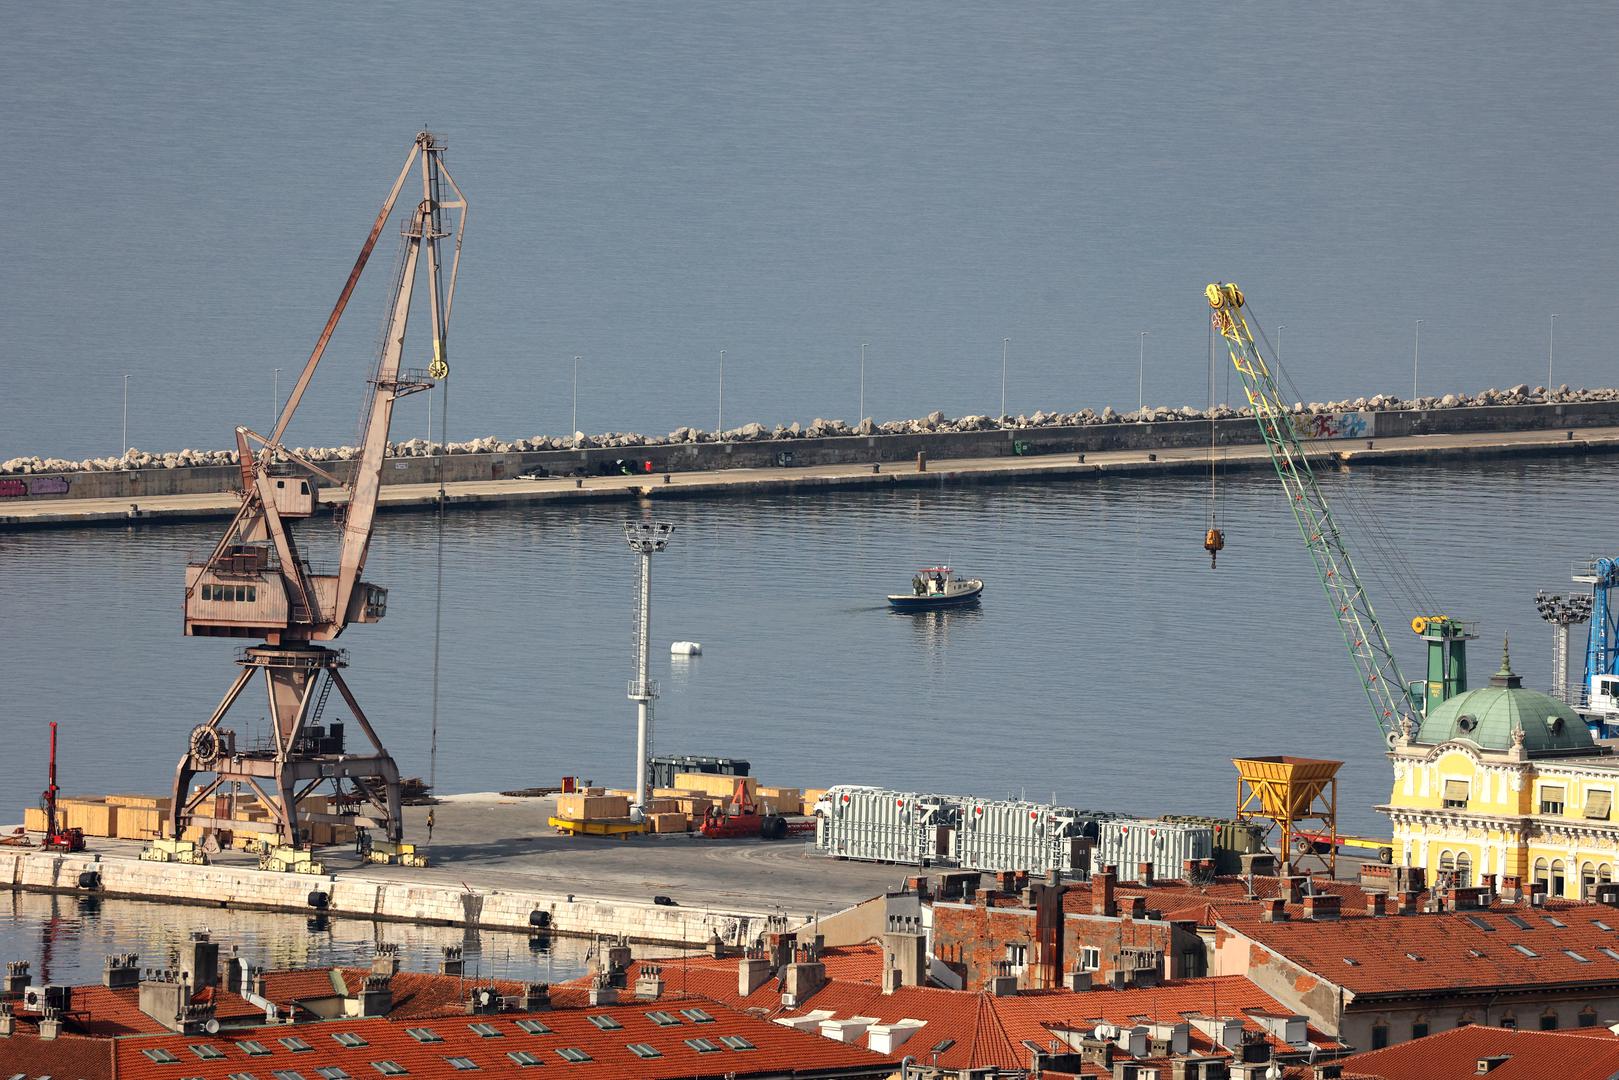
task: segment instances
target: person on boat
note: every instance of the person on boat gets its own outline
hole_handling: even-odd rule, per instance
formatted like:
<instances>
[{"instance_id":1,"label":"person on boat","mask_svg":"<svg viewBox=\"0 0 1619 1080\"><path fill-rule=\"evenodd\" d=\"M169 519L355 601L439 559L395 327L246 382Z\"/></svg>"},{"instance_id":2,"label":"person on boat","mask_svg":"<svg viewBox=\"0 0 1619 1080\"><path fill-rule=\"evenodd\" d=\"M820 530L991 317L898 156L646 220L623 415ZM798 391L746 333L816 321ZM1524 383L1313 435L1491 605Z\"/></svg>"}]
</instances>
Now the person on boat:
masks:
<instances>
[{"instance_id":1,"label":"person on boat","mask_svg":"<svg viewBox=\"0 0 1619 1080\"><path fill-rule=\"evenodd\" d=\"M922 576L918 575L913 578L913 590L915 595L920 597L924 595L926 591L925 585Z\"/></svg>"}]
</instances>

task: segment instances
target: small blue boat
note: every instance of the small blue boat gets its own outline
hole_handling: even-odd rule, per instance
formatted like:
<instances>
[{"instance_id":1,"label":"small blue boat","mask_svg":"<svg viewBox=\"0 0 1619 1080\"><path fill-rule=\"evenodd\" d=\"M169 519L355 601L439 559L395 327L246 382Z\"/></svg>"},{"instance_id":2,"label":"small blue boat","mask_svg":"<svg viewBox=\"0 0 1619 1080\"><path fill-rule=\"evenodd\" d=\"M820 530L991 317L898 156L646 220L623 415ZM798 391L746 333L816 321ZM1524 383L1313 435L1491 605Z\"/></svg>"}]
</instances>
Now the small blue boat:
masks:
<instances>
[{"instance_id":1,"label":"small blue boat","mask_svg":"<svg viewBox=\"0 0 1619 1080\"><path fill-rule=\"evenodd\" d=\"M912 581L913 591L909 594L891 594L886 598L892 610L912 612L967 606L978 603L985 586L981 579L954 576L950 566L937 566L921 569Z\"/></svg>"}]
</instances>

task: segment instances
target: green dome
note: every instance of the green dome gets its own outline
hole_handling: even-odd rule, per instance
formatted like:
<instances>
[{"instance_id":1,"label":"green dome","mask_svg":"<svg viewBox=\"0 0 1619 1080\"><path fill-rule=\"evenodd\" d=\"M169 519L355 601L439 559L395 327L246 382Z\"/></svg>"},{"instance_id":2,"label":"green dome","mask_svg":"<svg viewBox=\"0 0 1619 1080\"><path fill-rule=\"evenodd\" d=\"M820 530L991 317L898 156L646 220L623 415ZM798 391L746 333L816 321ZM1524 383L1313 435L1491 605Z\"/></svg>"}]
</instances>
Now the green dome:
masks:
<instances>
[{"instance_id":1,"label":"green dome","mask_svg":"<svg viewBox=\"0 0 1619 1080\"><path fill-rule=\"evenodd\" d=\"M1492 677L1489 685L1460 694L1437 705L1424 718L1414 741L1425 744L1437 744L1452 740L1467 740L1486 750L1507 751L1513 749L1513 731L1520 726L1524 733L1524 748L1529 754L1576 753L1596 748L1586 724L1568 705L1544 693L1521 687L1521 677L1513 673L1504 648L1501 670Z\"/></svg>"}]
</instances>

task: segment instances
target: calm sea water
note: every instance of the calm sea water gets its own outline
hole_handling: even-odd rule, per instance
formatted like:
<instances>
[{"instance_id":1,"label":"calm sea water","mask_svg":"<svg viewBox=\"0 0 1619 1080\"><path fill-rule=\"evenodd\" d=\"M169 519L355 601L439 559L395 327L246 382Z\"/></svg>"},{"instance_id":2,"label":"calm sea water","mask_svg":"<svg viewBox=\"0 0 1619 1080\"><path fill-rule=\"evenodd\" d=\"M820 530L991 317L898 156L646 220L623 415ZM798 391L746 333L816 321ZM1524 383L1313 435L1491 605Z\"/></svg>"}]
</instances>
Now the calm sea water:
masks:
<instances>
[{"instance_id":1,"label":"calm sea water","mask_svg":"<svg viewBox=\"0 0 1619 1080\"><path fill-rule=\"evenodd\" d=\"M1423 392L1544 381L1555 312L1557 382L1613 382L1612 292L1619 273L1618 21L1608 2L1317 5L1165 2L1140 5L703 2L666 5L541 2L224 5L168 0L148 4L8 5L0 87L9 184L19 195L0 265L5 384L0 393L0 454L108 455L121 450L124 375L128 374L128 441L147 449L226 446L238 422L261 427L303 361L413 133L426 124L450 135L450 166L474 202L454 329L451 437L571 431L571 358L580 354L579 427L657 432L717 422L719 350L726 349L726 423L856 416L861 342L868 343L865 410L878 418L999 410L1002 338L1009 338L1008 408L1135 407L1142 329L1148 403L1203 402L1207 280L1241 281L1307 395L1323 398L1410 391L1414 320L1420 319ZM351 441L392 253L384 244L289 441L330 446ZM396 433L426 434L426 399L403 404ZM536 597L535 618L567 620Z\"/></svg>"},{"instance_id":2,"label":"calm sea water","mask_svg":"<svg viewBox=\"0 0 1619 1080\"><path fill-rule=\"evenodd\" d=\"M1228 547L1212 572L1200 544L1208 513L1206 484L1195 477L922 489L657 504L656 514L677 524L669 550L654 558L654 631L658 750L743 756L770 782L808 786L864 781L911 789L1033 796L1140 813L1231 811L1235 754L1286 753L1346 759L1340 798L1347 828L1373 829L1390 780L1378 732L1274 478L1258 472L1233 476L1219 488ZM388 619L346 632L350 683L405 773L432 778L446 792L551 784L566 773L624 785L632 779L634 711L626 697L636 562L622 540L621 521L644 511L624 505L453 512L445 519L437 762L431 757L437 520L428 513L382 517L367 576L391 588ZM165 789L191 726L206 720L234 674L232 643L181 636L181 566L215 539L215 525L0 534L0 691L6 738L0 758L0 820L15 820L44 783L48 720L61 722L62 787L70 793ZM1371 469L1331 479L1332 497L1409 678L1420 670L1420 647L1405 625L1418 610L1482 620L1474 670L1492 672L1508 632L1515 664L1532 686L1549 683L1550 632L1533 611L1537 586L1566 586L1569 564L1593 551L1613 551L1614 458L1570 459L1449 469ZM988 581L982 609L917 616L890 614L881 598L938 560ZM1374 519L1434 601L1411 606L1372 541ZM231 714L243 734L264 725L256 695ZM702 657L670 657L668 641L700 640Z\"/></svg>"},{"instance_id":3,"label":"calm sea water","mask_svg":"<svg viewBox=\"0 0 1619 1080\"><path fill-rule=\"evenodd\" d=\"M0 891L0 960L29 959L36 981L77 984L99 981L106 954L136 952L143 968L177 966L181 949L193 930L208 930L227 956L236 947L246 963L272 970L316 966L367 966L381 941L398 945L405 970L435 971L446 946L462 947L466 977L559 981L581 975L588 967L589 940L546 937L335 918L313 919L299 916Z\"/></svg>"}]
</instances>

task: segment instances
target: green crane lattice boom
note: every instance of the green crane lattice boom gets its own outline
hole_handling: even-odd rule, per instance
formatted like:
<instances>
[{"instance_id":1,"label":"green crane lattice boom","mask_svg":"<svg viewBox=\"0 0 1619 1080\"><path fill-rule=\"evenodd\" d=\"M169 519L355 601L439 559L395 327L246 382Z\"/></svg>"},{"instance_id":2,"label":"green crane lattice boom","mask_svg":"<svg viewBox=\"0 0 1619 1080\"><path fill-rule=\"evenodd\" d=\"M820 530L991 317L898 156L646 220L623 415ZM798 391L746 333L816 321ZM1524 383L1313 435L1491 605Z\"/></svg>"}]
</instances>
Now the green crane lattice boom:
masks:
<instances>
[{"instance_id":1,"label":"green crane lattice boom","mask_svg":"<svg viewBox=\"0 0 1619 1080\"><path fill-rule=\"evenodd\" d=\"M1419 721L1406 695L1406 682L1357 573L1271 371L1258 351L1242 291L1232 283L1215 283L1206 288L1215 331L1223 337L1304 540L1327 595L1381 732L1387 740L1402 720Z\"/></svg>"}]
</instances>

